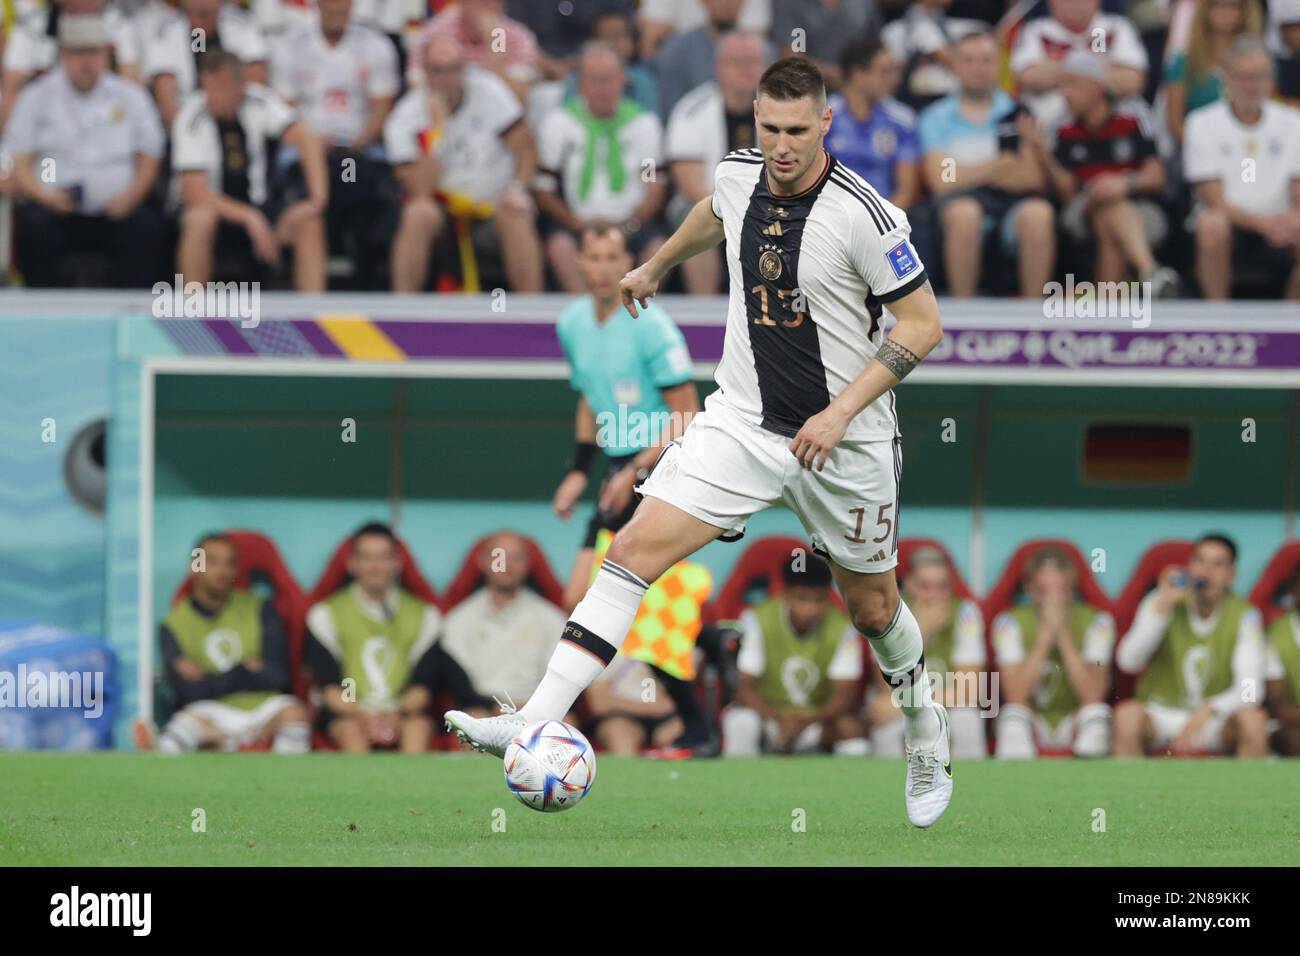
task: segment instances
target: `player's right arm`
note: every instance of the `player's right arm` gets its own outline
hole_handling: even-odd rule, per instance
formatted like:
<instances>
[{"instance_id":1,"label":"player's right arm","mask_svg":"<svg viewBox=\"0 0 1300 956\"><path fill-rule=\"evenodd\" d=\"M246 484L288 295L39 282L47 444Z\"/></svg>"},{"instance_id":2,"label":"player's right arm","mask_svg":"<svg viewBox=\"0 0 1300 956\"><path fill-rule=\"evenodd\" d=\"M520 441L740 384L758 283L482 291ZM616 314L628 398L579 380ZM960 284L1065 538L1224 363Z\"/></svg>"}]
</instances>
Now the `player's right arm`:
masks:
<instances>
[{"instance_id":1,"label":"player's right arm","mask_svg":"<svg viewBox=\"0 0 1300 956\"><path fill-rule=\"evenodd\" d=\"M638 304L644 308L648 299L656 294L659 283L674 267L698 254L714 247L724 240L724 225L713 210L713 199L711 195L703 198L696 204L681 225L650 260L625 275L620 284L624 304L634 318L639 316Z\"/></svg>"}]
</instances>

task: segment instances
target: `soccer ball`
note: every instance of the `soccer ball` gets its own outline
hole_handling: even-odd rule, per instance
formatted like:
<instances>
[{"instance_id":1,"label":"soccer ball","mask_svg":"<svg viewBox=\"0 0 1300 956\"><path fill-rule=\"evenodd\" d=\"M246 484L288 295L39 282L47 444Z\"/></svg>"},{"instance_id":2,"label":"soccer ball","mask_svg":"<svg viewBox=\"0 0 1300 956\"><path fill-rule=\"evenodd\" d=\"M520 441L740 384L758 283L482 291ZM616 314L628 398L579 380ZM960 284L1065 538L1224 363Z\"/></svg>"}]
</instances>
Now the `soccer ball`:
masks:
<instances>
[{"instance_id":1,"label":"soccer ball","mask_svg":"<svg viewBox=\"0 0 1300 956\"><path fill-rule=\"evenodd\" d=\"M507 786L521 802L532 809L544 812L556 812L568 809L577 804L587 794L595 780L596 764L594 751L585 736L575 728L558 720L546 720L527 727L511 741L504 754L504 770Z\"/></svg>"}]
</instances>

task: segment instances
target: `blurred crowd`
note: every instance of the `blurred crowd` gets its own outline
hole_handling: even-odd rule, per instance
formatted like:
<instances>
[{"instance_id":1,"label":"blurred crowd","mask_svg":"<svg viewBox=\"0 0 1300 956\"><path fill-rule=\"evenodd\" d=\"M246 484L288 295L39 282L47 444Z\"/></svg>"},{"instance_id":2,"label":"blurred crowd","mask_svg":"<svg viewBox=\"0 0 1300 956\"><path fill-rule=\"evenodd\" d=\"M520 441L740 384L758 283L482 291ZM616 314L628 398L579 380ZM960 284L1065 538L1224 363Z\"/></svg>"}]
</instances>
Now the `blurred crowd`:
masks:
<instances>
[{"instance_id":1,"label":"blurred crowd","mask_svg":"<svg viewBox=\"0 0 1300 956\"><path fill-rule=\"evenodd\" d=\"M1300 296L1300 0L639 0L172 0L8 0L5 9L0 111L4 151L0 248L14 248L10 269L31 287L147 286L156 281L258 280L299 289L581 291L576 239L588 225L617 225L638 261L650 255L712 183L713 167L729 150L754 146L752 96L764 66L787 54L813 58L832 89L829 150L911 216L914 243L938 285L952 295L1041 295L1052 279L1147 282L1151 296ZM685 263L671 287L700 295L722 291L721 259L715 252Z\"/></svg>"},{"instance_id":2,"label":"blurred crowd","mask_svg":"<svg viewBox=\"0 0 1300 956\"><path fill-rule=\"evenodd\" d=\"M900 587L923 632L925 659L935 695L948 709L957 759L1223 754L1300 756L1300 575L1293 573L1262 609L1236 593L1237 548L1228 536L1211 532L1186 547L1186 557L1159 568L1127 621L1091 579L1081 556L1051 541L1032 546L1014 568L1005 605L971 596L942 547L926 541L909 550ZM305 615L305 632L297 639L276 600L236 583L253 577L232 535L204 535L193 553L202 555L159 631L169 704L157 710L162 729L142 728L140 744L167 752L264 746L281 753L304 753L314 746L360 752L383 748L424 753L432 744L455 746L437 733L440 714L451 706L480 714L527 700L543 676L570 611L534 542L508 530L488 535L470 553L455 597L438 601L414 570L409 552L385 524L366 524L343 546ZM569 717L604 752L672 758L821 752L845 756L903 756L902 711L833 591L830 567L814 554L784 543L776 569L741 582L745 599L737 617L726 620L704 607L705 587L687 641L689 663L684 673L661 650L674 641L658 627L655 642L628 643L578 701Z\"/></svg>"}]
</instances>

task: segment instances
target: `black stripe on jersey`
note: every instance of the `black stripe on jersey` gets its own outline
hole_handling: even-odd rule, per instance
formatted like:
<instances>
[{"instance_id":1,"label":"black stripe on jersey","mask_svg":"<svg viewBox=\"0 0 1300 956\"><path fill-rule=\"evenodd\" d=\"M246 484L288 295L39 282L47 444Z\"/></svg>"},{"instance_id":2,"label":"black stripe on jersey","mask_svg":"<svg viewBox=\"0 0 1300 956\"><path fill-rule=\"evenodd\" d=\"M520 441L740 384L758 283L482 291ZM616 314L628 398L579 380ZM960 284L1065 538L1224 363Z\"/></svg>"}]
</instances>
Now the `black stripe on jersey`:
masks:
<instances>
[{"instance_id":1,"label":"black stripe on jersey","mask_svg":"<svg viewBox=\"0 0 1300 956\"><path fill-rule=\"evenodd\" d=\"M916 290L928 281L928 275L923 267L920 272L911 280L901 286L882 294L877 295L873 294L873 298L876 302L885 304L896 301Z\"/></svg>"},{"instance_id":2,"label":"black stripe on jersey","mask_svg":"<svg viewBox=\"0 0 1300 956\"><path fill-rule=\"evenodd\" d=\"M760 158L751 158L733 155L728 155L719 162L733 162L754 165L763 165L763 160Z\"/></svg>"},{"instance_id":3,"label":"black stripe on jersey","mask_svg":"<svg viewBox=\"0 0 1300 956\"><path fill-rule=\"evenodd\" d=\"M840 167L835 170L837 180L849 188L872 205L880 215L890 229L895 228L895 224L885 209L881 196L872 186L844 167Z\"/></svg>"},{"instance_id":4,"label":"black stripe on jersey","mask_svg":"<svg viewBox=\"0 0 1300 956\"><path fill-rule=\"evenodd\" d=\"M797 281L804 225L836 162L828 155L827 168L814 186L797 196L777 196L769 190L766 169L759 174L746 209L740 231L739 254L745 309L762 411L762 428L792 438L809 418L826 408L830 400L825 365L820 351L819 330Z\"/></svg>"},{"instance_id":5,"label":"black stripe on jersey","mask_svg":"<svg viewBox=\"0 0 1300 956\"><path fill-rule=\"evenodd\" d=\"M884 208L878 197L847 178L847 174L832 175L834 182L851 195L858 199L868 210L879 231L884 234L895 229L895 224Z\"/></svg>"}]
</instances>

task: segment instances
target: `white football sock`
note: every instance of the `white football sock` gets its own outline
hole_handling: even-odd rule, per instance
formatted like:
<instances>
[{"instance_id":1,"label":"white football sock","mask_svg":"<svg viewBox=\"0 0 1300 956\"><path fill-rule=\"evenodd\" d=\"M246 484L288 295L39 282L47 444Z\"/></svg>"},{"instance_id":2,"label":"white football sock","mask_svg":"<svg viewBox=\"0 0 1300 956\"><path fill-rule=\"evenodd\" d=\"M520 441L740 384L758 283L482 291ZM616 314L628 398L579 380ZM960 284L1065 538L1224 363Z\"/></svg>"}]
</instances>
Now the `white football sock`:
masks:
<instances>
[{"instance_id":1,"label":"white football sock","mask_svg":"<svg viewBox=\"0 0 1300 956\"><path fill-rule=\"evenodd\" d=\"M160 753L172 755L196 750L202 739L203 728L196 719L182 710L175 713L167 723L157 742L157 748Z\"/></svg>"},{"instance_id":2,"label":"white football sock","mask_svg":"<svg viewBox=\"0 0 1300 956\"><path fill-rule=\"evenodd\" d=\"M878 637L868 637L877 662L892 690L893 697L899 706L906 722L907 740L913 745L925 746L936 741L942 725L933 703L933 696L923 656L924 641L916 619L901 597L898 609L891 627Z\"/></svg>"},{"instance_id":3,"label":"white football sock","mask_svg":"<svg viewBox=\"0 0 1300 956\"><path fill-rule=\"evenodd\" d=\"M286 755L295 755L308 753L311 748L311 731L309 725L305 723L288 723L281 726L274 735L272 746L272 753Z\"/></svg>"},{"instance_id":4,"label":"white football sock","mask_svg":"<svg viewBox=\"0 0 1300 956\"><path fill-rule=\"evenodd\" d=\"M585 596L575 608L549 663L546 674L528 701L518 712L530 723L550 719L562 719L582 692L603 670L625 641L648 585L645 581L618 565L606 559Z\"/></svg>"}]
</instances>

